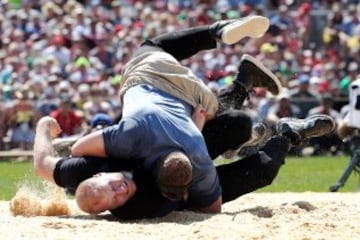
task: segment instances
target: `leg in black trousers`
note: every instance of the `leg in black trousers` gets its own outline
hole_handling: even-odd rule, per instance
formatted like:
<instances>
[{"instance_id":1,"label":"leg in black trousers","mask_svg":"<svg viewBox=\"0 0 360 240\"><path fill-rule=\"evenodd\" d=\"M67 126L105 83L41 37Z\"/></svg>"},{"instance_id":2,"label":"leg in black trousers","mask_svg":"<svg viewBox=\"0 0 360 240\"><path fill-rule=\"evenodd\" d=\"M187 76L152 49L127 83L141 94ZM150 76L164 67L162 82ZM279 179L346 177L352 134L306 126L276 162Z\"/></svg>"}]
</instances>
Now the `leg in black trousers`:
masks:
<instances>
[{"instance_id":1,"label":"leg in black trousers","mask_svg":"<svg viewBox=\"0 0 360 240\"><path fill-rule=\"evenodd\" d=\"M163 51L168 53L172 56L179 61L186 59L194 55L200 51L212 49L216 48L217 44L216 40L212 36L209 30L210 25L208 25L180 30L173 32L162 34L150 40L146 40L141 46L138 50L136 50L133 56L134 57L146 52L159 51Z\"/></svg>"},{"instance_id":2,"label":"leg in black trousers","mask_svg":"<svg viewBox=\"0 0 360 240\"><path fill-rule=\"evenodd\" d=\"M252 120L247 114L242 111L229 109L229 110L217 114L213 120L207 121L202 131L208 150L210 156L213 160L228 150L238 148L247 141L248 141L251 136L252 126Z\"/></svg>"},{"instance_id":3,"label":"leg in black trousers","mask_svg":"<svg viewBox=\"0 0 360 240\"><path fill-rule=\"evenodd\" d=\"M287 138L280 136L272 137L259 152L232 163L216 167L221 185L223 190L222 197L223 202L231 201L247 193L249 193L271 184L274 179L277 175L280 168L284 163L290 144L289 140Z\"/></svg>"}]
</instances>

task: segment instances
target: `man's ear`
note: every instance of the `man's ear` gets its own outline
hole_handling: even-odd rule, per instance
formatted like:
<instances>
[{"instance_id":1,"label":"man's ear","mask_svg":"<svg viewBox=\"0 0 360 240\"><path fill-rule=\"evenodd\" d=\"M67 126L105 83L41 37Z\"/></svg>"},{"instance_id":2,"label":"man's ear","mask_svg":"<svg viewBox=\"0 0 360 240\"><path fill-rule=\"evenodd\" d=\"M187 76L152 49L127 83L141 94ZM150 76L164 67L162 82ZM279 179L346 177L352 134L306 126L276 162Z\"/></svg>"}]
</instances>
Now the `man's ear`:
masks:
<instances>
[{"instance_id":1,"label":"man's ear","mask_svg":"<svg viewBox=\"0 0 360 240\"><path fill-rule=\"evenodd\" d=\"M206 111L200 103L194 110L192 114L192 119L195 124L200 130L200 132L203 128L207 119L207 116Z\"/></svg>"}]
</instances>

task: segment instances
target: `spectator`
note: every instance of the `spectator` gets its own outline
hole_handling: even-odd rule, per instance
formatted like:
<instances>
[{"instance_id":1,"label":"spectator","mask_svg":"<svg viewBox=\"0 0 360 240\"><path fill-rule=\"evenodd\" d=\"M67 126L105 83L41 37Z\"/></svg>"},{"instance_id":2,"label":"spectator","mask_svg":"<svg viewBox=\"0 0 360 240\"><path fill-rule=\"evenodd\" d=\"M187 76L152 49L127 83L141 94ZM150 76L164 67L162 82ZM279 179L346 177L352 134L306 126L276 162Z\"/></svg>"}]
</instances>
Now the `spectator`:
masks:
<instances>
[{"instance_id":1,"label":"spectator","mask_svg":"<svg viewBox=\"0 0 360 240\"><path fill-rule=\"evenodd\" d=\"M16 100L14 100L14 104L8 109L6 118L9 129L11 132L11 148L19 148L24 150L28 150L32 149L33 142L35 133L34 130L36 123L39 118L34 105L32 101L33 94L27 86L25 86L15 92Z\"/></svg>"},{"instance_id":2,"label":"spectator","mask_svg":"<svg viewBox=\"0 0 360 240\"><path fill-rule=\"evenodd\" d=\"M70 96L66 94L61 94L60 97L60 104L58 108L54 111L50 113L50 116L56 119L58 122L62 130L60 137L65 137L70 136L81 133L83 130L83 122L82 117L77 114L72 108L72 101Z\"/></svg>"},{"instance_id":3,"label":"spectator","mask_svg":"<svg viewBox=\"0 0 360 240\"><path fill-rule=\"evenodd\" d=\"M29 78L32 79L46 79L47 75L47 71L46 73L44 66L44 61L42 59L38 58L37 58L32 61L32 68L29 72Z\"/></svg>"},{"instance_id":4,"label":"spectator","mask_svg":"<svg viewBox=\"0 0 360 240\"><path fill-rule=\"evenodd\" d=\"M268 118L270 109L274 106L277 101L276 97L271 94L266 94L265 92L265 96L260 99L257 105L257 109L260 121L265 122L269 121L267 120Z\"/></svg>"},{"instance_id":5,"label":"spectator","mask_svg":"<svg viewBox=\"0 0 360 240\"><path fill-rule=\"evenodd\" d=\"M303 47L307 48L309 45L311 29L311 22L310 15L311 7L310 3L306 2L305 2L300 5L299 9L298 14L295 18L295 28L298 29L299 35L299 39L301 40Z\"/></svg>"},{"instance_id":6,"label":"spectator","mask_svg":"<svg viewBox=\"0 0 360 240\"><path fill-rule=\"evenodd\" d=\"M281 28L290 28L292 23L292 20L290 16L289 15L289 11L287 6L283 4L279 6L278 11L271 19L271 23Z\"/></svg>"},{"instance_id":7,"label":"spectator","mask_svg":"<svg viewBox=\"0 0 360 240\"><path fill-rule=\"evenodd\" d=\"M300 116L300 108L290 102L290 96L291 96L288 89L284 88L283 87L281 94L277 96L276 100L273 106L270 107L266 120L269 124L270 122L271 126L275 126L275 124L280 118L289 117L293 117L298 118L299 114Z\"/></svg>"},{"instance_id":8,"label":"spectator","mask_svg":"<svg viewBox=\"0 0 360 240\"><path fill-rule=\"evenodd\" d=\"M85 36L89 36L90 34L90 24L91 20L85 15L87 15L85 10L82 6L78 6L71 10L74 12L72 12L74 16L76 21L75 22L74 27L71 34L71 39L74 40L79 40L83 38Z\"/></svg>"},{"instance_id":9,"label":"spectator","mask_svg":"<svg viewBox=\"0 0 360 240\"><path fill-rule=\"evenodd\" d=\"M358 63L354 62L350 62L347 68L347 74L341 79L339 87L340 89L342 97L343 96L348 96L349 94L349 87L353 81L354 82L357 78L357 77L359 69Z\"/></svg>"},{"instance_id":10,"label":"spectator","mask_svg":"<svg viewBox=\"0 0 360 240\"><path fill-rule=\"evenodd\" d=\"M298 85L298 87L295 93L292 94L292 97L297 98L310 98L315 99L316 97L316 95L310 91L310 79L308 75L306 74L300 74L297 79Z\"/></svg>"},{"instance_id":11,"label":"spectator","mask_svg":"<svg viewBox=\"0 0 360 240\"><path fill-rule=\"evenodd\" d=\"M103 113L108 115L113 118L114 118L114 113L113 113L111 104L107 101L105 100L101 90L98 85L93 85L91 89L90 95L90 99L86 102L85 102L83 106L85 122L89 124L95 115L99 113ZM105 96L107 99L106 95Z\"/></svg>"},{"instance_id":12,"label":"spectator","mask_svg":"<svg viewBox=\"0 0 360 240\"><path fill-rule=\"evenodd\" d=\"M96 40L96 47L90 51L90 55L94 56L99 59L99 61L103 64L107 71L110 71L111 67L114 66L114 60L113 49L107 45L108 43L108 39L105 37L101 37Z\"/></svg>"},{"instance_id":13,"label":"spectator","mask_svg":"<svg viewBox=\"0 0 360 240\"><path fill-rule=\"evenodd\" d=\"M77 84L85 83L89 83L96 80L99 76L98 72L96 70L91 64L88 58L84 56L79 56L75 61L74 67L75 67L74 71L70 74L69 79Z\"/></svg>"},{"instance_id":14,"label":"spectator","mask_svg":"<svg viewBox=\"0 0 360 240\"><path fill-rule=\"evenodd\" d=\"M298 87L296 92L291 95L292 101L293 99L294 104L296 104L300 110L300 112L298 116L300 118L305 118L309 110L310 109L316 105L318 101L317 98L316 94L311 92L310 87L310 80L308 75L306 74L300 74L298 78Z\"/></svg>"},{"instance_id":15,"label":"spectator","mask_svg":"<svg viewBox=\"0 0 360 240\"><path fill-rule=\"evenodd\" d=\"M45 47L44 54L46 55L50 55L55 57L59 63L62 71L64 70L66 65L70 62L71 58L70 51L65 46L66 41L65 40L63 36L59 35L54 35L50 41L50 43L51 45L46 48Z\"/></svg>"},{"instance_id":16,"label":"spectator","mask_svg":"<svg viewBox=\"0 0 360 240\"><path fill-rule=\"evenodd\" d=\"M111 126L113 124L113 120L112 119L109 115L102 113L97 113L99 114L95 114L91 121L90 126L91 129L103 129L104 127Z\"/></svg>"},{"instance_id":17,"label":"spectator","mask_svg":"<svg viewBox=\"0 0 360 240\"><path fill-rule=\"evenodd\" d=\"M59 104L58 97L58 96L54 88L48 87L44 90L44 92L40 97L37 102L36 108L39 113L39 114L41 117L49 115L52 112L56 110Z\"/></svg>"},{"instance_id":18,"label":"spectator","mask_svg":"<svg viewBox=\"0 0 360 240\"><path fill-rule=\"evenodd\" d=\"M309 145L313 147L314 154L323 154L329 152L335 154L339 148L341 146L342 142L335 130L330 133L323 136L311 139ZM337 124L342 120L341 116L339 112L333 108L333 96L329 94L324 94L321 99L320 105L313 108L308 111L308 116L319 114L325 114L330 116L334 119Z\"/></svg>"},{"instance_id":19,"label":"spectator","mask_svg":"<svg viewBox=\"0 0 360 240\"><path fill-rule=\"evenodd\" d=\"M79 85L78 84L77 90L73 99L77 109L78 109L83 112L84 110L84 103L90 100L91 95L90 92L91 89L89 84L83 83Z\"/></svg>"},{"instance_id":20,"label":"spectator","mask_svg":"<svg viewBox=\"0 0 360 240\"><path fill-rule=\"evenodd\" d=\"M360 19L359 19L357 7L355 4L350 4L347 9L348 15L346 19L345 19L342 27L343 31L346 35L350 36L354 35L355 32L360 23Z\"/></svg>"},{"instance_id":21,"label":"spectator","mask_svg":"<svg viewBox=\"0 0 360 240\"><path fill-rule=\"evenodd\" d=\"M341 118L340 113L332 107L334 103L333 96L329 94L324 94L321 98L320 104L317 106L309 110L308 115L309 116L317 114L325 114L331 116L337 123Z\"/></svg>"}]
</instances>

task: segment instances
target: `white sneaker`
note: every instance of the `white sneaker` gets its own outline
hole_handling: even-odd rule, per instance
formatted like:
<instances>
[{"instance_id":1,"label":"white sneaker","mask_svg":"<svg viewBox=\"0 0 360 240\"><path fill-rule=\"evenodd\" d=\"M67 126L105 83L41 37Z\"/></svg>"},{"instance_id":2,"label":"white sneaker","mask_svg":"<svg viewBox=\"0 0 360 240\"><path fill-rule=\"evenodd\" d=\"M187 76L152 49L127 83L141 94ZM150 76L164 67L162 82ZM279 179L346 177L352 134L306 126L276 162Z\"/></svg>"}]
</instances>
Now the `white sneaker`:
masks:
<instances>
[{"instance_id":1,"label":"white sneaker","mask_svg":"<svg viewBox=\"0 0 360 240\"><path fill-rule=\"evenodd\" d=\"M260 37L268 30L270 23L268 18L260 16L251 16L243 18L238 19L222 20L217 22L212 25L213 31L215 31L216 37L224 43L230 45L235 43L246 37L256 38Z\"/></svg>"}]
</instances>

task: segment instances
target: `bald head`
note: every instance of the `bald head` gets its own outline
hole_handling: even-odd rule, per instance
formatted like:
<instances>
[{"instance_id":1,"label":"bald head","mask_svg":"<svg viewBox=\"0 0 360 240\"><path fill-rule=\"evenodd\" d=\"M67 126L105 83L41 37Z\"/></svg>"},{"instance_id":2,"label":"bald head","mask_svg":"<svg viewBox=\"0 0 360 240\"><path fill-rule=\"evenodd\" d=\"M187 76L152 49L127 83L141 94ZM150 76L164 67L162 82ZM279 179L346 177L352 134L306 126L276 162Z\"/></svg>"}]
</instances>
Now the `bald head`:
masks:
<instances>
[{"instance_id":1,"label":"bald head","mask_svg":"<svg viewBox=\"0 0 360 240\"><path fill-rule=\"evenodd\" d=\"M99 195L98 192L95 187L95 179L91 178L80 183L80 184L77 189L75 194L76 198L76 201L80 209L84 211L85 212L92 214L96 214L105 211L106 209L101 206L100 203L101 200L98 195Z\"/></svg>"}]
</instances>

